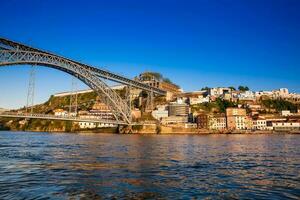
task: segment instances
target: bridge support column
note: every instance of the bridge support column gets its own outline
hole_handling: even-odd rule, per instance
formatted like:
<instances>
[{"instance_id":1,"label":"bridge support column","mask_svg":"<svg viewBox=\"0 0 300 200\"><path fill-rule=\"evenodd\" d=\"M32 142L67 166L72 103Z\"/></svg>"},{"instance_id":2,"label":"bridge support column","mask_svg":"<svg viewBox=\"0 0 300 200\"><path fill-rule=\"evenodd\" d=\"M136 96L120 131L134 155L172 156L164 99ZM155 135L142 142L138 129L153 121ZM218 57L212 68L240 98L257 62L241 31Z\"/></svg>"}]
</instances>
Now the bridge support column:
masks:
<instances>
[{"instance_id":1,"label":"bridge support column","mask_svg":"<svg viewBox=\"0 0 300 200\"><path fill-rule=\"evenodd\" d=\"M36 66L32 65L30 70L29 81L27 96L26 111L26 113L29 113L30 110L30 114L33 114L34 99L35 89L35 67Z\"/></svg>"},{"instance_id":2,"label":"bridge support column","mask_svg":"<svg viewBox=\"0 0 300 200\"><path fill-rule=\"evenodd\" d=\"M73 113L75 117L76 115L77 117L78 101L77 103L78 99L78 95L77 90L78 90L77 85L77 81L76 83L75 77L72 77L72 84L70 97L69 114L71 117Z\"/></svg>"},{"instance_id":3,"label":"bridge support column","mask_svg":"<svg viewBox=\"0 0 300 200\"><path fill-rule=\"evenodd\" d=\"M152 111L154 108L154 95L152 90L149 92L147 92L146 108L146 111Z\"/></svg>"},{"instance_id":4,"label":"bridge support column","mask_svg":"<svg viewBox=\"0 0 300 200\"><path fill-rule=\"evenodd\" d=\"M132 116L131 109L132 111L131 101L132 103L131 96L131 87L130 85L126 87L125 86L126 92L125 96L126 100L126 101L130 110L129 116L128 116L131 123L132 121Z\"/></svg>"}]
</instances>

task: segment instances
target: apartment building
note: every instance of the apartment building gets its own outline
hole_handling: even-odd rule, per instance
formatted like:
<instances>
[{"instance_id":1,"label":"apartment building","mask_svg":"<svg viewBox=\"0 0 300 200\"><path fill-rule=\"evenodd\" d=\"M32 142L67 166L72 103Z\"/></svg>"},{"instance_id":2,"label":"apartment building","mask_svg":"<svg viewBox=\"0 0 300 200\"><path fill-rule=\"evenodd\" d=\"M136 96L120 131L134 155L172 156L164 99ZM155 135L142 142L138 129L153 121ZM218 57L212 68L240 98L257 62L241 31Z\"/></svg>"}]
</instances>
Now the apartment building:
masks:
<instances>
[{"instance_id":1,"label":"apartment building","mask_svg":"<svg viewBox=\"0 0 300 200\"><path fill-rule=\"evenodd\" d=\"M247 129L247 121L246 110L242 108L227 108L226 111L227 124L227 128L231 130L243 130Z\"/></svg>"},{"instance_id":2,"label":"apartment building","mask_svg":"<svg viewBox=\"0 0 300 200\"><path fill-rule=\"evenodd\" d=\"M226 128L226 119L225 115L220 114L218 115L213 115L209 117L208 126L209 129L212 130L225 130Z\"/></svg>"},{"instance_id":3,"label":"apartment building","mask_svg":"<svg viewBox=\"0 0 300 200\"><path fill-rule=\"evenodd\" d=\"M273 130L276 131L300 131L300 122L274 122L272 123L273 127Z\"/></svg>"},{"instance_id":4,"label":"apartment building","mask_svg":"<svg viewBox=\"0 0 300 200\"><path fill-rule=\"evenodd\" d=\"M252 128L255 130L266 130L268 129L267 125L267 121L264 119L259 118L257 119L253 119L252 124Z\"/></svg>"},{"instance_id":5,"label":"apartment building","mask_svg":"<svg viewBox=\"0 0 300 200\"><path fill-rule=\"evenodd\" d=\"M226 118L224 114L210 114L212 115L202 113L197 116L196 119L197 128L200 129L220 130L225 130L226 128Z\"/></svg>"}]
</instances>

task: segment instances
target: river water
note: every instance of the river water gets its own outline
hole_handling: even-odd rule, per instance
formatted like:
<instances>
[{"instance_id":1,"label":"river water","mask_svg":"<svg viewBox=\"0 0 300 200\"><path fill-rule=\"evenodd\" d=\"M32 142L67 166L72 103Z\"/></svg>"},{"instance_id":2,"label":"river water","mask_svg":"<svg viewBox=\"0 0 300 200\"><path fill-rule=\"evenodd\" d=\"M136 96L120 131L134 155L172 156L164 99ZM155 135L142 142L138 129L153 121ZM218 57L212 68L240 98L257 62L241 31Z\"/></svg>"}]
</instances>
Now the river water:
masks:
<instances>
[{"instance_id":1,"label":"river water","mask_svg":"<svg viewBox=\"0 0 300 200\"><path fill-rule=\"evenodd\" d=\"M300 199L300 135L208 135L198 136L178 135L174 136L166 135L141 136L137 135L89 134L65 134L0 132L0 199L157 199L254 199Z\"/></svg>"}]
</instances>

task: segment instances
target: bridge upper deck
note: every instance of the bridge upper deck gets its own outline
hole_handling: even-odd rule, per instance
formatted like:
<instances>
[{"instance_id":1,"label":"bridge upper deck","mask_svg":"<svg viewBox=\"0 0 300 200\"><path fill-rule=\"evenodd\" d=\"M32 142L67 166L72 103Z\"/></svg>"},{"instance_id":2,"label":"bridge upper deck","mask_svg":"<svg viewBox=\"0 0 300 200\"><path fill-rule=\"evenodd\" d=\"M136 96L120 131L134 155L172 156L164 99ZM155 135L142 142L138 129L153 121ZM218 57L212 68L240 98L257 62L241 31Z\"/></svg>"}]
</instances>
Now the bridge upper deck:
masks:
<instances>
[{"instance_id":1,"label":"bridge upper deck","mask_svg":"<svg viewBox=\"0 0 300 200\"><path fill-rule=\"evenodd\" d=\"M60 57L85 67L89 69L95 73L100 77L103 78L127 85L147 91L152 92L155 94L162 95L166 95L166 91L150 86L139 81L130 79L107 70L98 68L85 64L60 56L50 52L45 51L35 48L13 41L4 38L0 38L0 49L18 49L26 51L31 51L43 53Z\"/></svg>"}]
</instances>

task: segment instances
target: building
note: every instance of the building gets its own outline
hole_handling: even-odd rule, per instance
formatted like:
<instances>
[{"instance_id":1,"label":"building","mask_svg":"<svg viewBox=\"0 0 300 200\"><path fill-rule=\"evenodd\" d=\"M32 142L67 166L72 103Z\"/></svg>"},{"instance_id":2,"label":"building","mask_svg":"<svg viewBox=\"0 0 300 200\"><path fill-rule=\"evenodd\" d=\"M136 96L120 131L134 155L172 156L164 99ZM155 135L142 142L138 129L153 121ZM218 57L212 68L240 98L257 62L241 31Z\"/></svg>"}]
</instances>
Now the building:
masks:
<instances>
[{"instance_id":1,"label":"building","mask_svg":"<svg viewBox=\"0 0 300 200\"><path fill-rule=\"evenodd\" d=\"M180 100L176 102L171 102L168 107L169 115L170 116L188 116L190 112L190 110L189 106L185 103L184 103Z\"/></svg>"},{"instance_id":2,"label":"building","mask_svg":"<svg viewBox=\"0 0 300 200\"><path fill-rule=\"evenodd\" d=\"M95 91L91 89L86 89L84 90L80 90L69 92L67 92L57 93L52 96L56 97L61 97L79 94L91 93ZM124 88L126 86L124 85L116 85L109 87L114 90L120 90Z\"/></svg>"},{"instance_id":3,"label":"building","mask_svg":"<svg viewBox=\"0 0 300 200\"><path fill-rule=\"evenodd\" d=\"M208 122L208 128L211 130L225 130L226 128L226 119L225 115L219 114L221 115L214 115L209 117Z\"/></svg>"},{"instance_id":4,"label":"building","mask_svg":"<svg viewBox=\"0 0 300 200\"><path fill-rule=\"evenodd\" d=\"M273 124L272 122L273 128L273 130L276 131L300 131L300 123L298 122L274 122Z\"/></svg>"},{"instance_id":5,"label":"building","mask_svg":"<svg viewBox=\"0 0 300 200\"><path fill-rule=\"evenodd\" d=\"M153 80L144 80L146 81L141 81L144 83L152 87L158 88L174 94L176 94L180 93L180 88L176 85L174 84L161 81Z\"/></svg>"},{"instance_id":6,"label":"building","mask_svg":"<svg viewBox=\"0 0 300 200\"><path fill-rule=\"evenodd\" d=\"M81 90L69 92L65 92L59 93L52 95L55 97L61 97L73 95L80 94L90 93L94 91L91 89L87 89L85 90Z\"/></svg>"},{"instance_id":7,"label":"building","mask_svg":"<svg viewBox=\"0 0 300 200\"><path fill-rule=\"evenodd\" d=\"M282 110L281 112L281 116L290 116L293 114L289 111L291 110Z\"/></svg>"},{"instance_id":8,"label":"building","mask_svg":"<svg viewBox=\"0 0 300 200\"><path fill-rule=\"evenodd\" d=\"M196 122L198 130L199 129L204 129L217 130L221 131L226 129L226 118L224 114L218 114L210 115L202 113L203 114L199 114L196 118Z\"/></svg>"},{"instance_id":9,"label":"building","mask_svg":"<svg viewBox=\"0 0 300 200\"><path fill-rule=\"evenodd\" d=\"M224 100L231 101L232 99L232 94L228 93L226 93L221 96Z\"/></svg>"},{"instance_id":10,"label":"building","mask_svg":"<svg viewBox=\"0 0 300 200\"><path fill-rule=\"evenodd\" d=\"M114 117L112 111L109 106L108 106L104 103L103 103L98 100L94 105L93 104L92 110L89 111L88 115L96 117L100 117L104 119L114 119Z\"/></svg>"},{"instance_id":11,"label":"building","mask_svg":"<svg viewBox=\"0 0 300 200\"><path fill-rule=\"evenodd\" d=\"M137 79L145 84L149 85L149 86L161 89L167 92L166 97L167 100L171 100L172 99L174 95L181 93L181 89L176 85L172 83L169 81L163 80L160 76L160 78L155 76L156 73L149 72L145 72L145 73L140 74L138 78L135 79Z\"/></svg>"},{"instance_id":12,"label":"building","mask_svg":"<svg viewBox=\"0 0 300 200\"><path fill-rule=\"evenodd\" d=\"M278 90L274 90L272 91L274 99L275 98L280 98L283 97L281 98L289 96L289 92L287 88L281 88Z\"/></svg>"},{"instance_id":13,"label":"building","mask_svg":"<svg viewBox=\"0 0 300 200\"><path fill-rule=\"evenodd\" d=\"M200 129L208 129L208 115L203 113L200 114L196 116L196 120L197 128Z\"/></svg>"},{"instance_id":14,"label":"building","mask_svg":"<svg viewBox=\"0 0 300 200\"><path fill-rule=\"evenodd\" d=\"M268 91L257 91L259 92L255 92L255 96L257 100L258 99L263 96L265 96L272 97L273 93L274 92Z\"/></svg>"},{"instance_id":15,"label":"building","mask_svg":"<svg viewBox=\"0 0 300 200\"><path fill-rule=\"evenodd\" d=\"M237 97L239 100L250 101L255 101L256 99L255 93L251 91L243 91L245 92L240 92L237 96Z\"/></svg>"},{"instance_id":16,"label":"building","mask_svg":"<svg viewBox=\"0 0 300 200\"><path fill-rule=\"evenodd\" d=\"M169 111L167 110L167 106L165 105L163 106L157 106L157 109L153 111L152 110L152 115L155 119L160 120L163 118L168 117L169 115Z\"/></svg>"},{"instance_id":17,"label":"building","mask_svg":"<svg viewBox=\"0 0 300 200\"><path fill-rule=\"evenodd\" d=\"M55 116L64 117L68 116L68 112L63 110L64 109L56 109L53 111Z\"/></svg>"},{"instance_id":18,"label":"building","mask_svg":"<svg viewBox=\"0 0 300 200\"><path fill-rule=\"evenodd\" d=\"M252 128L255 130L268 130L267 124L267 120L262 118L256 118L258 119L253 119L252 122Z\"/></svg>"},{"instance_id":19,"label":"building","mask_svg":"<svg viewBox=\"0 0 300 200\"><path fill-rule=\"evenodd\" d=\"M199 97L190 97L189 100L189 104L192 105L206 103L210 102L210 100L209 96L204 96L206 97L202 96L197 96Z\"/></svg>"},{"instance_id":20,"label":"building","mask_svg":"<svg viewBox=\"0 0 300 200\"><path fill-rule=\"evenodd\" d=\"M116 125L107 123L103 123L87 122L80 122L78 123L81 130L82 129L93 129L97 128L112 127L116 127Z\"/></svg>"},{"instance_id":21,"label":"building","mask_svg":"<svg viewBox=\"0 0 300 200\"><path fill-rule=\"evenodd\" d=\"M209 96L207 96L207 91L196 91L192 92L189 92L181 93L174 96L178 99L182 99L182 100L190 105L200 104L202 103L209 102L210 100Z\"/></svg>"},{"instance_id":22,"label":"building","mask_svg":"<svg viewBox=\"0 0 300 200\"><path fill-rule=\"evenodd\" d=\"M172 124L184 124L188 123L188 116L168 116L170 117L162 118L161 123L165 125Z\"/></svg>"},{"instance_id":23,"label":"building","mask_svg":"<svg viewBox=\"0 0 300 200\"><path fill-rule=\"evenodd\" d=\"M274 123L285 122L287 121L286 117L282 117L270 116L266 116L263 118L265 118L267 126L267 130L272 130L274 129L273 126Z\"/></svg>"},{"instance_id":24,"label":"building","mask_svg":"<svg viewBox=\"0 0 300 200\"><path fill-rule=\"evenodd\" d=\"M247 129L247 124L246 109L240 108L227 108L226 111L227 125L228 129L233 130L243 130Z\"/></svg>"},{"instance_id":25,"label":"building","mask_svg":"<svg viewBox=\"0 0 300 200\"><path fill-rule=\"evenodd\" d=\"M261 105L259 104L250 104L248 105L249 109L251 109L253 111L259 111L263 110Z\"/></svg>"},{"instance_id":26,"label":"building","mask_svg":"<svg viewBox=\"0 0 300 200\"><path fill-rule=\"evenodd\" d=\"M184 128L194 128L192 129L197 128L197 124L195 123L185 123L184 126Z\"/></svg>"},{"instance_id":27,"label":"building","mask_svg":"<svg viewBox=\"0 0 300 200\"><path fill-rule=\"evenodd\" d=\"M229 94L232 92L232 89L225 87L218 87L216 88L210 88L209 90L209 94L210 96L221 97L222 95Z\"/></svg>"}]
</instances>

